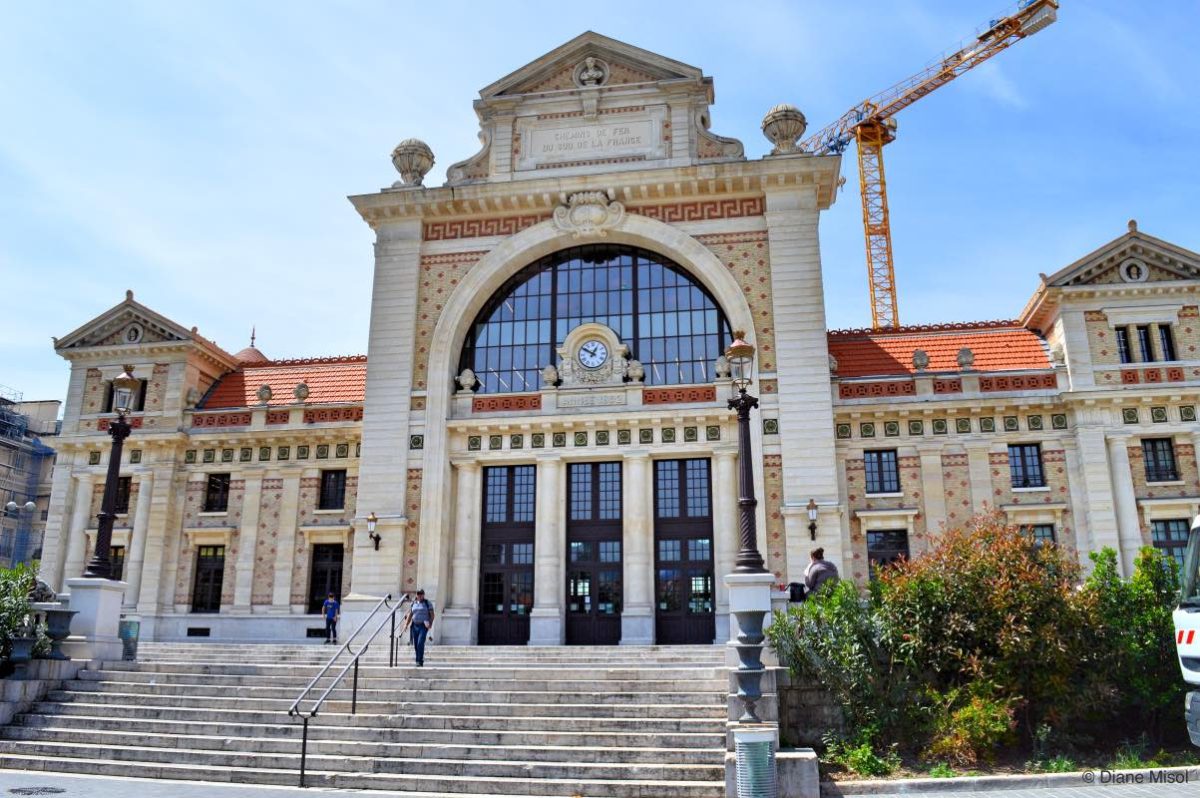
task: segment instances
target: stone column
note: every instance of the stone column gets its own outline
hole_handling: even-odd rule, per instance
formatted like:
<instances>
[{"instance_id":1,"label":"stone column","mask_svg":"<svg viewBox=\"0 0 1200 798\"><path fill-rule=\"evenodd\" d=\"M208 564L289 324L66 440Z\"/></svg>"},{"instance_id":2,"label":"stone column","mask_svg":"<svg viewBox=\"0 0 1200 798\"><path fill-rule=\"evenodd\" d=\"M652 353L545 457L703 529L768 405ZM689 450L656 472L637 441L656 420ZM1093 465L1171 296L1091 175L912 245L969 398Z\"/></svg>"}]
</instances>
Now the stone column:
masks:
<instances>
[{"instance_id":1,"label":"stone column","mask_svg":"<svg viewBox=\"0 0 1200 798\"><path fill-rule=\"evenodd\" d=\"M279 526L274 567L271 611L275 613L291 613L291 587L294 567L302 470L287 469L284 473L279 515Z\"/></svg>"},{"instance_id":2,"label":"stone column","mask_svg":"<svg viewBox=\"0 0 1200 798\"><path fill-rule=\"evenodd\" d=\"M990 449L990 444L986 443L967 444L968 469L973 513L978 514L986 512L989 507L994 508L993 486L989 459Z\"/></svg>"},{"instance_id":3,"label":"stone column","mask_svg":"<svg viewBox=\"0 0 1200 798\"><path fill-rule=\"evenodd\" d=\"M83 473L76 476L76 481L71 518L65 549L66 552L62 583L57 587L61 591L67 580L78 578L82 574L88 555L86 530L90 516L95 474Z\"/></svg>"},{"instance_id":4,"label":"stone column","mask_svg":"<svg viewBox=\"0 0 1200 798\"><path fill-rule=\"evenodd\" d=\"M1122 575L1128 576L1133 573L1134 565L1138 552L1143 544L1143 540L1127 447L1130 439L1126 436L1113 436L1107 440L1115 511L1118 531L1117 553Z\"/></svg>"},{"instance_id":5,"label":"stone column","mask_svg":"<svg viewBox=\"0 0 1200 798\"><path fill-rule=\"evenodd\" d=\"M449 605L442 614L442 639L446 644L475 645L478 639L478 592L481 522L481 467L477 461L453 462L456 496L452 568L450 582L451 591ZM538 477L538 490L541 490L541 473Z\"/></svg>"},{"instance_id":6,"label":"stone column","mask_svg":"<svg viewBox=\"0 0 1200 798\"><path fill-rule=\"evenodd\" d=\"M235 581L233 607L235 611L250 612L256 546L261 504L261 497L263 476L261 472L244 475L244 485L241 524L238 534L238 552L235 570Z\"/></svg>"},{"instance_id":7,"label":"stone column","mask_svg":"<svg viewBox=\"0 0 1200 798\"><path fill-rule=\"evenodd\" d=\"M130 551L126 562L124 575L127 586L124 599L124 606L131 609L137 606L140 590L148 530L148 525L153 492L153 474L149 472L138 475L138 491L130 542Z\"/></svg>"},{"instance_id":8,"label":"stone column","mask_svg":"<svg viewBox=\"0 0 1200 798\"><path fill-rule=\"evenodd\" d=\"M562 645L565 639L564 608L563 596L564 592L563 531L560 521L564 503L562 491L563 462L558 454L540 456L537 463L536 486L536 509L534 606L531 613L530 645Z\"/></svg>"},{"instance_id":9,"label":"stone column","mask_svg":"<svg viewBox=\"0 0 1200 798\"><path fill-rule=\"evenodd\" d=\"M942 526L947 520L947 506L945 494L944 475L942 464L942 452L940 448L918 447L921 470L922 498L922 510L925 516L927 534L930 538L941 530Z\"/></svg>"},{"instance_id":10,"label":"stone column","mask_svg":"<svg viewBox=\"0 0 1200 798\"><path fill-rule=\"evenodd\" d=\"M54 465L47 520L44 526L42 544L42 554L38 576L55 590L63 590L64 567L68 551L70 528L67 509L70 505L73 482L72 473L74 466L71 457L63 455L62 459Z\"/></svg>"},{"instance_id":11,"label":"stone column","mask_svg":"<svg viewBox=\"0 0 1200 798\"><path fill-rule=\"evenodd\" d=\"M1087 550L1098 550L1106 545L1120 551L1119 534L1108 451L1105 440L1105 420L1102 412L1077 407L1077 424L1076 435L1080 481L1083 492L1086 517L1074 519L1077 524L1085 523L1091 539L1086 544Z\"/></svg>"},{"instance_id":12,"label":"stone column","mask_svg":"<svg viewBox=\"0 0 1200 798\"><path fill-rule=\"evenodd\" d=\"M714 561L716 601L716 643L730 640L729 593L724 575L732 573L740 543L738 522L737 485L737 451L733 449L722 449L714 452L714 467L712 501L714 544ZM768 544L765 525L760 533L760 547L765 552Z\"/></svg>"},{"instance_id":13,"label":"stone column","mask_svg":"<svg viewBox=\"0 0 1200 798\"><path fill-rule=\"evenodd\" d=\"M172 462L159 462L154 467L154 481L143 563L152 563L151 568L143 568L138 599L138 612L142 617L144 635L147 628L147 619L150 615L172 607L174 601L175 581L179 566L179 558L192 556L182 543L187 487L187 478L182 471L177 473ZM191 478L198 482L206 479L205 473L195 472Z\"/></svg>"},{"instance_id":14,"label":"stone column","mask_svg":"<svg viewBox=\"0 0 1200 798\"><path fill-rule=\"evenodd\" d=\"M623 541L623 603L621 621L621 645L647 645L653 643L655 635L654 622L653 499L653 481L649 454L644 451L631 451L623 459Z\"/></svg>"}]
</instances>

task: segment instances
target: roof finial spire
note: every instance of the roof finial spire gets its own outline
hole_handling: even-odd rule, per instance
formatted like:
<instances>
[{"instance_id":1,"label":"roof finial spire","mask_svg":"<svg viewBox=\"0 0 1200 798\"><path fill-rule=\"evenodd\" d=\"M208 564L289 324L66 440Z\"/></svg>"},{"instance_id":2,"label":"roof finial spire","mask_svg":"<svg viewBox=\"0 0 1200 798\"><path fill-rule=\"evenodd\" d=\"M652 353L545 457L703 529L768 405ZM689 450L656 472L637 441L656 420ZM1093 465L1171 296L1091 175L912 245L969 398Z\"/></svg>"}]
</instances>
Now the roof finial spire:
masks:
<instances>
[{"instance_id":1,"label":"roof finial spire","mask_svg":"<svg viewBox=\"0 0 1200 798\"><path fill-rule=\"evenodd\" d=\"M1128 222L1128 229L1130 233L1134 233L1138 231L1138 224L1136 219L1130 219Z\"/></svg>"},{"instance_id":2,"label":"roof finial spire","mask_svg":"<svg viewBox=\"0 0 1200 798\"><path fill-rule=\"evenodd\" d=\"M252 325L252 332L250 338L250 346L253 347L255 346L256 332L256 327Z\"/></svg>"}]
</instances>

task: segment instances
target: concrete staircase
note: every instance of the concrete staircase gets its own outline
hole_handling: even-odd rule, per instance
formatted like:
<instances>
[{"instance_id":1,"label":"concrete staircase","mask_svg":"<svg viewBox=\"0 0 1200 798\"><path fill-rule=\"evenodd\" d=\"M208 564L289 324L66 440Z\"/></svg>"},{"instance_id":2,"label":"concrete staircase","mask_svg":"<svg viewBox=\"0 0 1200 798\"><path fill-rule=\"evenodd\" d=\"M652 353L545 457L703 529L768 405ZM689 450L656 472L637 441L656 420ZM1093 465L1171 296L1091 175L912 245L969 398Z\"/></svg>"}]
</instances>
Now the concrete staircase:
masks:
<instances>
[{"instance_id":1,"label":"concrete staircase","mask_svg":"<svg viewBox=\"0 0 1200 798\"><path fill-rule=\"evenodd\" d=\"M430 646L423 669L411 666L411 648L401 648L402 667L386 667L386 644L367 655L360 670L357 714L351 716L349 676L310 723L307 765L309 786L407 791L414 796L498 796L525 795L608 798L719 798L723 797L727 680L722 647L465 648ZM285 711L334 650L320 645L142 644L138 663L107 662L69 682L0 731L0 768L282 785L297 784L302 724Z\"/></svg>"}]
</instances>

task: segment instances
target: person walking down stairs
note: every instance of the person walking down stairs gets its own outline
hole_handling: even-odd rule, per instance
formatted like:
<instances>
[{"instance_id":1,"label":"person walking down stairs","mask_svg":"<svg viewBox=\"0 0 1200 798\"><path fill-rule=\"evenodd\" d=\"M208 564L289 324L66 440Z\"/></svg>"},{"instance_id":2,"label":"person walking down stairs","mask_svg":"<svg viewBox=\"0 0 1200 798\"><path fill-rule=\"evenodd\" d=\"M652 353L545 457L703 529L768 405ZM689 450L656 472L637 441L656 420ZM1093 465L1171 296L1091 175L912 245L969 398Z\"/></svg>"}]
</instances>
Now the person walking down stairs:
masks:
<instances>
[{"instance_id":1,"label":"person walking down stairs","mask_svg":"<svg viewBox=\"0 0 1200 798\"><path fill-rule=\"evenodd\" d=\"M340 604L335 597L334 593L330 592L327 597L322 606L322 611L325 619L326 631L326 644L337 644L337 624L340 617Z\"/></svg>"},{"instance_id":2,"label":"person walking down stairs","mask_svg":"<svg viewBox=\"0 0 1200 798\"><path fill-rule=\"evenodd\" d=\"M426 599L424 589L417 590L416 598L411 604L405 620L405 626L409 629L410 639L414 649L416 665L423 666L425 644L433 623L435 614L433 603Z\"/></svg>"}]
</instances>

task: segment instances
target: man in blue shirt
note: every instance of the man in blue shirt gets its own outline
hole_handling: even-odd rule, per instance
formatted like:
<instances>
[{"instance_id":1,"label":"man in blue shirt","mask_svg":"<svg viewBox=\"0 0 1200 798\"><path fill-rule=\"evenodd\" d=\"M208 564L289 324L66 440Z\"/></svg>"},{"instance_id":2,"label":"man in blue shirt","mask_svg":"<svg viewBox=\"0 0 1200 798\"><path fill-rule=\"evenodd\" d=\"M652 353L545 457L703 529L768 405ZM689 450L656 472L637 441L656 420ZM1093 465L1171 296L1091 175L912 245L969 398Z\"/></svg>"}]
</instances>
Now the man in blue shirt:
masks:
<instances>
[{"instance_id":1,"label":"man in blue shirt","mask_svg":"<svg viewBox=\"0 0 1200 798\"><path fill-rule=\"evenodd\" d=\"M322 606L322 611L325 618L327 638L325 644L337 644L337 622L340 616L340 605L335 596L331 591Z\"/></svg>"},{"instance_id":2,"label":"man in blue shirt","mask_svg":"<svg viewBox=\"0 0 1200 798\"><path fill-rule=\"evenodd\" d=\"M424 589L419 589L416 595L416 599L411 603L406 622L409 628L411 642L414 648L416 665L423 666L424 652L426 640L434 619L434 604L426 599Z\"/></svg>"}]
</instances>

